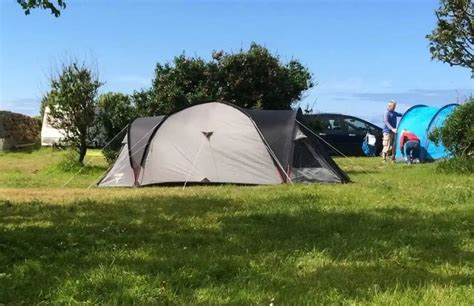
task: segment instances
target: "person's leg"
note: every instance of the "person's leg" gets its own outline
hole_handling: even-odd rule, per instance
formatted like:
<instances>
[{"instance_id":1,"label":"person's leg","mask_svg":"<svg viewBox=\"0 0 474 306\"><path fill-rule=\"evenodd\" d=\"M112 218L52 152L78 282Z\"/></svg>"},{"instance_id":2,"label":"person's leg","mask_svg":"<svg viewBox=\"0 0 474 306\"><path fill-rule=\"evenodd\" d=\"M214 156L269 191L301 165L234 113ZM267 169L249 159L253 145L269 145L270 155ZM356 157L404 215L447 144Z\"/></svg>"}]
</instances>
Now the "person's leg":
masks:
<instances>
[{"instance_id":1,"label":"person's leg","mask_svg":"<svg viewBox=\"0 0 474 306\"><path fill-rule=\"evenodd\" d=\"M390 145L389 139L390 141L390 134L388 133L383 133L383 145L382 156L384 161L386 161L386 158L388 154Z\"/></svg>"},{"instance_id":2,"label":"person's leg","mask_svg":"<svg viewBox=\"0 0 474 306\"><path fill-rule=\"evenodd\" d=\"M420 144L419 142L415 142L415 145L413 150L414 160L418 160L419 163L420 153Z\"/></svg>"},{"instance_id":3,"label":"person's leg","mask_svg":"<svg viewBox=\"0 0 474 306\"><path fill-rule=\"evenodd\" d=\"M394 163L395 161L395 137L394 133L390 133L390 145L391 155L391 159Z\"/></svg>"},{"instance_id":4,"label":"person's leg","mask_svg":"<svg viewBox=\"0 0 474 306\"><path fill-rule=\"evenodd\" d=\"M376 147L372 145L369 145L370 155L371 157L375 156L376 152Z\"/></svg>"},{"instance_id":5,"label":"person's leg","mask_svg":"<svg viewBox=\"0 0 474 306\"><path fill-rule=\"evenodd\" d=\"M418 156L417 151L419 151L419 143L416 141L408 141L405 145L406 154L410 161L411 162L413 162Z\"/></svg>"}]
</instances>

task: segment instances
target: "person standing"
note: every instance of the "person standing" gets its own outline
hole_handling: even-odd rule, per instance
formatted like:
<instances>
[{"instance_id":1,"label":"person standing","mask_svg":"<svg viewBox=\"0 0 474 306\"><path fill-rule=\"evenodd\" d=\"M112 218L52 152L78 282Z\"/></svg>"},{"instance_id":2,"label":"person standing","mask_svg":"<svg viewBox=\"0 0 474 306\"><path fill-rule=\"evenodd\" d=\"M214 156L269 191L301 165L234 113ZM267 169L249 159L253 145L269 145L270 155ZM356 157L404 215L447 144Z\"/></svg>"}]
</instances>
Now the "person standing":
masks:
<instances>
[{"instance_id":1,"label":"person standing","mask_svg":"<svg viewBox=\"0 0 474 306\"><path fill-rule=\"evenodd\" d=\"M395 159L394 141L395 135L397 131L396 129L397 123L397 117L401 117L403 115L395 111L396 107L396 102L393 100L389 101L387 110L384 115L383 141L383 148L382 153L383 161L386 161L388 155L391 154L391 160L394 161Z\"/></svg>"}]
</instances>

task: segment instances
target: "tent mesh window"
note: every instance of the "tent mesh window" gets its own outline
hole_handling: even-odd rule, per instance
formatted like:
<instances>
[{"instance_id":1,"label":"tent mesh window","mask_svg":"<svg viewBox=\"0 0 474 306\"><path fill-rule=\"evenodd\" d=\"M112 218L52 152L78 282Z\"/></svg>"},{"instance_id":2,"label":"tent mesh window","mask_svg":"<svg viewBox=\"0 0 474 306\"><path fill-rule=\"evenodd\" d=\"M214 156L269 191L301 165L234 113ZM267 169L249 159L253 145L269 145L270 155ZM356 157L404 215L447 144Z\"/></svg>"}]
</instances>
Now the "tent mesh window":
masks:
<instances>
[{"instance_id":1,"label":"tent mesh window","mask_svg":"<svg viewBox=\"0 0 474 306\"><path fill-rule=\"evenodd\" d=\"M306 168L321 167L321 165L315 157L308 147L310 145L306 139L295 141L294 147L293 162L293 168Z\"/></svg>"}]
</instances>

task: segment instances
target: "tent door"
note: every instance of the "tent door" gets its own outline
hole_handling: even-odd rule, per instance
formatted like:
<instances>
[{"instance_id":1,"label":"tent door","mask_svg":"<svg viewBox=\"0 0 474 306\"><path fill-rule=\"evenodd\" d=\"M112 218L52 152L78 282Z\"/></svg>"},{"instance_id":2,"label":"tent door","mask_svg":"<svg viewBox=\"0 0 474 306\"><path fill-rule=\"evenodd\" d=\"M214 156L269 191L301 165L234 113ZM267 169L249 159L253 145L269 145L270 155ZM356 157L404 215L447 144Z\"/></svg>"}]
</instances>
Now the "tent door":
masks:
<instances>
[{"instance_id":1,"label":"tent door","mask_svg":"<svg viewBox=\"0 0 474 306\"><path fill-rule=\"evenodd\" d=\"M334 172L324 167L318 160L317 155L309 140L306 138L302 138L302 139L295 141L295 147L293 155L293 167L291 173L291 179L295 182L317 182L336 183L340 183L340 180Z\"/></svg>"}]
</instances>

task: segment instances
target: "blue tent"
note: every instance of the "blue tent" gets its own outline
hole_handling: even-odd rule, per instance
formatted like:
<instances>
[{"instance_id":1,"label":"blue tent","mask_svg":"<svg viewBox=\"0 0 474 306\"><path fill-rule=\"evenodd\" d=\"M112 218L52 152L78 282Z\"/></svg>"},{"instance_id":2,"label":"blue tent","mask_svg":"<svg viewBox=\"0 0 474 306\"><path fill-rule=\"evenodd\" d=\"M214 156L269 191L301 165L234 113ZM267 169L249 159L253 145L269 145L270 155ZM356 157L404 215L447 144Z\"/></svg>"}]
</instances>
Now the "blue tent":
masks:
<instances>
[{"instance_id":1,"label":"blue tent","mask_svg":"<svg viewBox=\"0 0 474 306\"><path fill-rule=\"evenodd\" d=\"M397 129L396 142L396 159L401 161L402 157L399 147L400 137L404 128L415 134L420 138L421 151L420 152L420 160L427 161L448 157L449 153L442 144L438 146L428 139L428 137L432 130L437 127L441 127L446 119L454 110L459 104L449 104L440 108L423 105L416 105L407 110L401 119Z\"/></svg>"}]
</instances>

